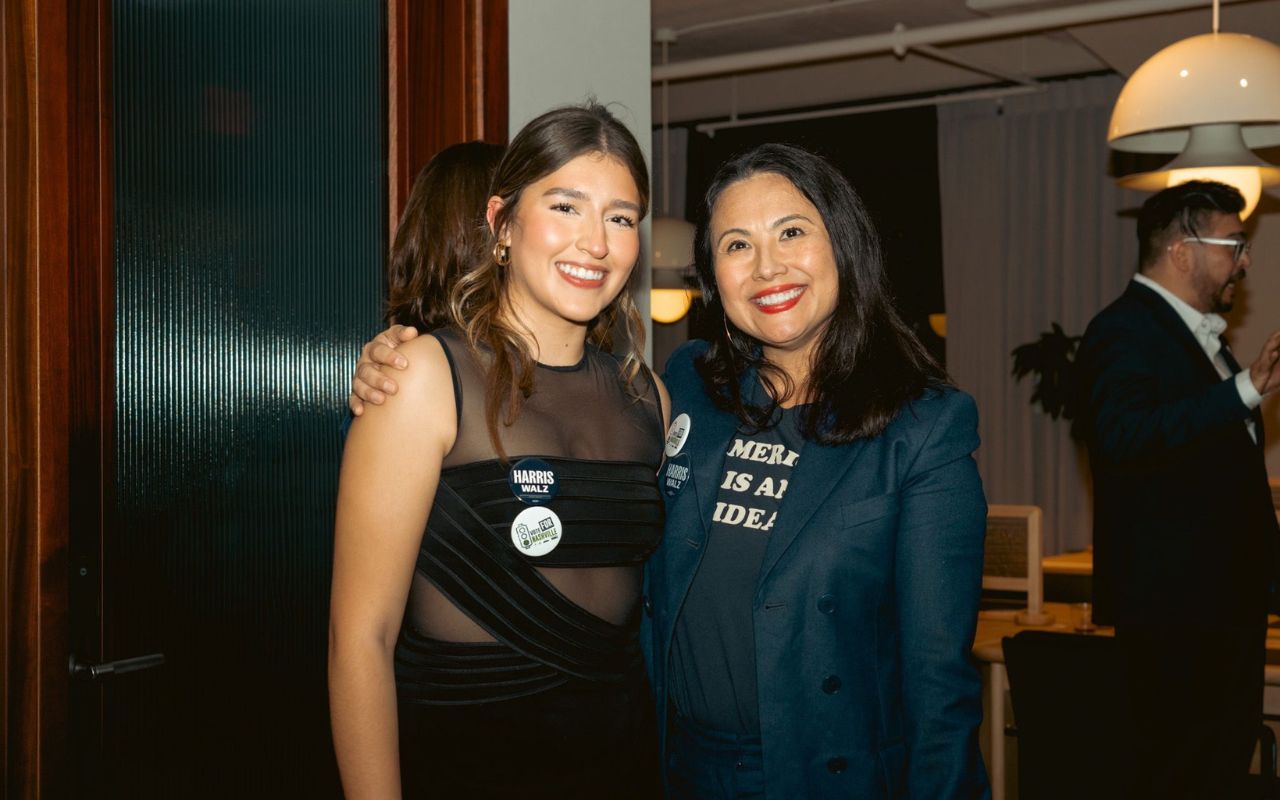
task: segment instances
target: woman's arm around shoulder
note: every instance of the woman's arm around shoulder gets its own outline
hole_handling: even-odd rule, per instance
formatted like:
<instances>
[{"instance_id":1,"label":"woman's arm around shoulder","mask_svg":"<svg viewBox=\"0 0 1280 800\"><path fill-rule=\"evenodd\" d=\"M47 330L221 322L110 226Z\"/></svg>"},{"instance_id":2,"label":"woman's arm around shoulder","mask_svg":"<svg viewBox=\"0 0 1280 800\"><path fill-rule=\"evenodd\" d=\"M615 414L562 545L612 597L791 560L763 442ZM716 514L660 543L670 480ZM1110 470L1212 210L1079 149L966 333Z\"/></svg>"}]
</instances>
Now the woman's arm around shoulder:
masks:
<instances>
[{"instance_id":1,"label":"woman's arm around shoulder","mask_svg":"<svg viewBox=\"0 0 1280 800\"><path fill-rule=\"evenodd\" d=\"M399 345L410 363L400 378L400 391L380 406L371 407L353 423L345 445L338 495L329 639L329 683L332 729L344 790L348 798L399 798L398 736L393 656L421 539L440 474L442 460L452 446L457 426L452 381L447 359L437 339L424 337Z\"/></svg>"},{"instance_id":2,"label":"woman's arm around shoulder","mask_svg":"<svg viewBox=\"0 0 1280 800\"><path fill-rule=\"evenodd\" d=\"M900 483L901 502L894 577L901 643L904 714L907 736L909 797L978 798L990 792L978 745L978 729L981 722L981 680L971 656L980 593L987 506L972 454L978 444L976 407L970 395L946 388L930 391L907 411L908 440L917 445Z\"/></svg>"}]
</instances>

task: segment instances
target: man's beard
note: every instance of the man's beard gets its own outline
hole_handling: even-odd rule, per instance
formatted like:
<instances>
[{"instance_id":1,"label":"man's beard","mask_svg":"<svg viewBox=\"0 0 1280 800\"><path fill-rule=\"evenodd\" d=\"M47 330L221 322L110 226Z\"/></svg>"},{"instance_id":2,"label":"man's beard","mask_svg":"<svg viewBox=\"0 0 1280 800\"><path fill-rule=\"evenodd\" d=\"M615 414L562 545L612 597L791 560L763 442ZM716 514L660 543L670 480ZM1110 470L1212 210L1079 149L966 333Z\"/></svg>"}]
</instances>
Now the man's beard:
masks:
<instances>
[{"instance_id":1,"label":"man's beard","mask_svg":"<svg viewBox=\"0 0 1280 800\"><path fill-rule=\"evenodd\" d=\"M1211 306L1214 313L1222 314L1232 311L1234 300L1227 300L1223 297L1229 287L1236 286L1242 281L1245 276L1245 270L1237 270L1231 275L1227 281L1213 293Z\"/></svg>"}]
</instances>

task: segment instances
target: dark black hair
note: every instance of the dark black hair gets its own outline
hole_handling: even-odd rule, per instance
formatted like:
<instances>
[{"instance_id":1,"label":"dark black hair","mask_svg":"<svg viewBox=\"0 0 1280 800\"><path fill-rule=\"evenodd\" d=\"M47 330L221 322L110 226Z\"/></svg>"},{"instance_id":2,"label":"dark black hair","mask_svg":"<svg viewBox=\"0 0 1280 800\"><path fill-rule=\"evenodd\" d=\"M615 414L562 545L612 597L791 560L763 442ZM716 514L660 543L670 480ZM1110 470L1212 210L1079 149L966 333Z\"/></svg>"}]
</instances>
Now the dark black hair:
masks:
<instances>
[{"instance_id":1,"label":"dark black hair","mask_svg":"<svg viewBox=\"0 0 1280 800\"><path fill-rule=\"evenodd\" d=\"M1138 215L1137 232L1139 247L1139 267L1144 270L1156 263L1167 246L1170 234L1194 237L1199 235L1198 229L1209 213L1240 214L1246 202L1240 192L1232 186L1218 182L1197 180L1183 183L1158 192L1145 201Z\"/></svg>"},{"instance_id":2,"label":"dark black hair","mask_svg":"<svg viewBox=\"0 0 1280 800\"><path fill-rule=\"evenodd\" d=\"M720 167L706 192L694 247L698 278L710 315L724 317L725 322L696 366L708 392L719 407L736 415L749 429L767 428L775 419L779 398L789 395L794 387L781 369L767 361L758 342L735 329L727 318L716 286L710 224L716 202L729 186L758 174L769 173L788 179L819 211L831 242L838 278L836 310L812 353L807 409L799 422L805 438L825 444L842 444L880 434L904 405L929 388L949 382L946 375L894 309L884 272L880 242L865 206L844 175L826 159L797 146L767 143L735 157ZM756 369L774 390L772 402L764 406L753 405L741 392L741 376L749 369Z\"/></svg>"}]
</instances>

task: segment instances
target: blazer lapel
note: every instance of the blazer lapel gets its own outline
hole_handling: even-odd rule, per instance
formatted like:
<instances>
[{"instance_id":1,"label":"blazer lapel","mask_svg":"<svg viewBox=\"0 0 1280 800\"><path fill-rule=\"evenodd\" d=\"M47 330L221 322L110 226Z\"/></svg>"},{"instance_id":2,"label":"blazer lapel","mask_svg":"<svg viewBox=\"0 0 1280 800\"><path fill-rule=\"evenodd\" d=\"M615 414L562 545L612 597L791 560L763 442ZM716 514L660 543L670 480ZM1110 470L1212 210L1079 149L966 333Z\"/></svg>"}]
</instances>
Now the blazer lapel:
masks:
<instances>
[{"instance_id":1,"label":"blazer lapel","mask_svg":"<svg viewBox=\"0 0 1280 800\"><path fill-rule=\"evenodd\" d=\"M1184 321L1167 301L1152 289L1137 282L1131 282L1125 292L1150 310L1155 320L1185 352L1191 363L1195 364L1207 382L1217 383L1221 378L1211 360Z\"/></svg>"},{"instance_id":2,"label":"blazer lapel","mask_svg":"<svg viewBox=\"0 0 1280 800\"><path fill-rule=\"evenodd\" d=\"M1202 366L1201 370L1207 382L1217 383L1223 380L1213 363L1183 320L1164 298L1148 287L1132 281L1125 293L1150 309L1157 322L1162 325L1187 353L1192 362ZM1256 442L1250 442L1261 448L1265 446L1261 409L1254 409L1251 416L1255 424ZM1225 338L1220 338L1222 345L1221 352L1228 367L1233 373L1240 371L1240 366L1227 346Z\"/></svg>"},{"instance_id":3,"label":"blazer lapel","mask_svg":"<svg viewBox=\"0 0 1280 800\"><path fill-rule=\"evenodd\" d=\"M867 440L860 440L851 444L836 446L826 446L810 441L806 442L790 481L790 487L779 508L777 522L770 536L757 582L757 587L761 586L789 547L819 507L823 505L836 487L852 469L867 447Z\"/></svg>"}]
</instances>

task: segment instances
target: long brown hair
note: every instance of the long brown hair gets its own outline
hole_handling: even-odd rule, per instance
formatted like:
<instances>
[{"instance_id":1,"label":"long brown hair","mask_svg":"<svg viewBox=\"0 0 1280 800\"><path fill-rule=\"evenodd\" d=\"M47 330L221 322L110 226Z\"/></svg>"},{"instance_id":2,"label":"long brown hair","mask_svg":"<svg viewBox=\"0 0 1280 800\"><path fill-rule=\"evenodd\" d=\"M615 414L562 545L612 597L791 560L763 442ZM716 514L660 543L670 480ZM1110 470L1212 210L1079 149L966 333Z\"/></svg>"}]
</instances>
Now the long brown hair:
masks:
<instances>
[{"instance_id":1,"label":"long brown hair","mask_svg":"<svg viewBox=\"0 0 1280 800\"><path fill-rule=\"evenodd\" d=\"M484 213L490 182L504 151L503 146L474 141L453 145L441 151L425 165L415 180L400 221L390 255L388 270L389 297L386 318L388 322L428 330L447 325L452 321L448 299L460 276L478 261L485 248L487 232Z\"/></svg>"},{"instance_id":2,"label":"long brown hair","mask_svg":"<svg viewBox=\"0 0 1280 800\"><path fill-rule=\"evenodd\" d=\"M518 418L523 401L532 393L534 358L527 343L510 324L505 303L509 270L498 265L491 254L501 234L512 224L524 189L582 155L602 155L615 159L631 173L640 198L640 218L647 214L649 198L648 175L642 152L632 133L603 106L593 101L584 105L555 108L531 121L514 137L493 178L490 194L504 201L487 236L485 256L460 276L451 293L451 316L473 347L493 353L486 391L485 416L492 445L500 458L506 458L499 437L500 424L510 426ZM629 386L642 367L643 324L630 293L637 277L634 270L626 287L588 326L587 342L607 351L613 348L615 328L622 328L625 335L622 364L623 375Z\"/></svg>"}]
</instances>

